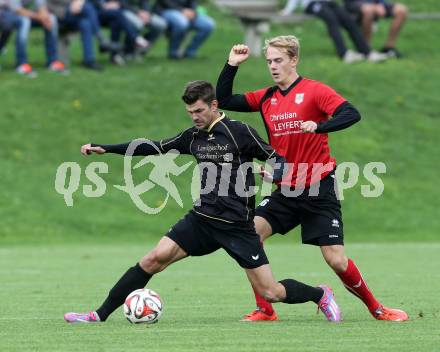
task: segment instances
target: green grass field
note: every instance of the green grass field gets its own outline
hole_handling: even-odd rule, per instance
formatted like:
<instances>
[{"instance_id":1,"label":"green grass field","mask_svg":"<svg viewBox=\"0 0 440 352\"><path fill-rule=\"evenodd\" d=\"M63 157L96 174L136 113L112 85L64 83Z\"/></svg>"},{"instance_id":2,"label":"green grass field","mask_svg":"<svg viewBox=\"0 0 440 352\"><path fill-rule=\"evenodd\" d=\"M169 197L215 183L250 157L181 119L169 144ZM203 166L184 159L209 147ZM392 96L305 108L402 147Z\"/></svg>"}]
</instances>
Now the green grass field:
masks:
<instances>
[{"instance_id":1,"label":"green grass field","mask_svg":"<svg viewBox=\"0 0 440 352\"><path fill-rule=\"evenodd\" d=\"M104 74L89 72L74 65L70 76L60 77L43 71L42 33L32 32L30 58L41 75L35 80L23 79L13 72L13 47L1 58L0 85L0 351L124 351L144 349L161 351L439 351L439 281L440 218L438 214L438 135L440 120L438 93L440 50L437 44L440 36L440 21L408 21L398 45L406 58L377 65L365 63L348 67L339 61L321 23L313 20L296 26L273 26L268 36L291 33L302 39L302 58L298 71L304 76L323 81L336 89L359 109L363 117L360 123L347 130L330 135L332 153L339 162L353 161L362 167L372 160L386 163L387 172L383 177L385 192L379 199L361 197L361 185L367 182L362 175L356 187L345 192L343 207L347 252L359 265L372 289L386 305L402 307L410 313L411 321L401 324L375 322L357 299L346 292L325 264L316 248L300 246L297 229L286 238L273 238L266 247L277 278L294 277L312 284L327 283L334 288L346 320L340 325L329 325L320 314L316 317L314 304L299 306L278 305L280 321L273 324L242 324L238 319L253 308L253 300L243 272L224 254L190 259L174 266L151 282L150 286L161 294L165 302L164 318L153 327L129 325L118 311L106 324L98 326L69 326L62 321L63 312L95 308L119 276L141 256L191 207L189 184L190 172L174 179L184 200L184 209L172 200L158 216L148 216L139 211L128 196L112 186L123 184L123 159L113 155L85 158L79 155L79 146L89 142L116 143L139 137L161 138L171 136L190 125L179 96L186 81L203 79L215 82L232 45L242 41L242 33L237 21L209 8L219 24L216 32L194 61L172 62L165 60L166 44L162 39L143 63L134 63L124 68L110 67L103 55L99 59L108 66ZM67 161L78 162L83 171L79 189L74 195L74 207L68 207L54 188L55 174L59 165ZM253 58L240 69L235 86L241 92L272 84L263 59ZM88 198L82 195L82 186L89 184L83 170L93 161L108 161L109 173L103 176L108 189L102 198ZM414 12L440 11L438 0L404 0ZM230 114L253 125L265 136L265 131L258 114ZM144 200L154 205L162 201L166 193L159 189L145 195ZM388 25L384 21L374 39L375 49L381 46ZM78 43L74 43L72 58L78 63L80 56ZM135 176L139 179L148 172L141 169ZM182 158L178 164L183 165L189 158Z\"/></svg>"},{"instance_id":2,"label":"green grass field","mask_svg":"<svg viewBox=\"0 0 440 352\"><path fill-rule=\"evenodd\" d=\"M165 43L162 39L144 63L121 68L108 66L104 74L89 72L74 65L70 77L49 75L41 66L44 60L40 34L34 31L30 55L40 72L40 77L34 80L22 79L9 69L13 64L13 46L2 60L4 69L0 73L1 119L2 146L0 150L2 189L0 204L1 227L0 243L56 243L84 241L120 241L127 237L139 239L163 234L172 222L180 218L191 205L188 188L190 172L177 179L185 206L182 210L173 200L168 204L163 216L146 218L133 204L128 196L112 186L123 182L122 159L117 156L81 158L78 147L88 142L115 143L139 137L161 138L175 135L178 130L186 128L190 123L180 99L182 88L188 80L205 79L215 82L232 44L242 41L242 33L236 21L211 10L217 17L218 29L195 61L171 62L164 60ZM381 161L387 165L387 172L383 177L385 192L381 198L363 198L360 193L360 185L366 183L362 174L356 187L346 192L343 204L346 227L352 241L437 241L440 230L440 218L435 206L440 196L437 172L438 148L435 142L440 126L437 95L440 72L436 68L440 58L440 51L435 44L440 34L440 21L409 21L398 46L407 58L378 65L367 63L349 66L343 64L334 56L334 49L320 22L310 21L300 26L274 26L268 36L294 32L302 41L302 60L298 69L302 75L323 81L338 90L362 112L363 120L351 129L331 135L330 140L333 154L339 162L354 161L362 167L370 161ZM63 198L53 190L57 166L66 161L79 162L83 170L90 161L109 161L109 174L103 176L107 183L107 192L102 198L94 199L82 197L81 189L74 194L74 207L66 208ZM239 72L236 85L237 92L272 84L264 60L252 58ZM265 137L265 131L258 114L232 114L256 127ZM439 10L437 1L423 2L411 1L413 11ZM375 47L380 47L387 26L386 22L375 36ZM159 190L147 196L156 201L163 199L165 193ZM80 52L73 50L73 58L79 60ZM88 183L83 174L79 187Z\"/></svg>"},{"instance_id":3,"label":"green grass field","mask_svg":"<svg viewBox=\"0 0 440 352\"><path fill-rule=\"evenodd\" d=\"M316 248L292 245L292 237L288 236L276 244L266 245L267 251L278 278L294 277L312 284L327 283L331 285L343 310L344 321L340 324L329 324L322 314L316 315L316 306L312 303L301 305L277 304L280 321L270 323L244 323L238 321L242 314L253 309L253 300L244 274L224 252L219 251L209 257L188 259L176 264L150 281L148 286L160 293L164 302L164 312L161 320L153 326L128 324L120 308L102 325L68 325L61 319L65 311L92 309L99 304L120 274L154 244L149 240L138 244L102 245L13 246L0 249L0 299L2 306L0 320L0 351L137 351L141 350L162 351L411 351L438 351L440 340L438 329L440 313L436 292L440 289L437 255L440 245L415 243L399 244L365 244L348 246L348 251L364 271L371 288L385 304L406 309L411 320L404 323L377 322L372 318L359 300L347 292L323 262Z\"/></svg>"}]
</instances>

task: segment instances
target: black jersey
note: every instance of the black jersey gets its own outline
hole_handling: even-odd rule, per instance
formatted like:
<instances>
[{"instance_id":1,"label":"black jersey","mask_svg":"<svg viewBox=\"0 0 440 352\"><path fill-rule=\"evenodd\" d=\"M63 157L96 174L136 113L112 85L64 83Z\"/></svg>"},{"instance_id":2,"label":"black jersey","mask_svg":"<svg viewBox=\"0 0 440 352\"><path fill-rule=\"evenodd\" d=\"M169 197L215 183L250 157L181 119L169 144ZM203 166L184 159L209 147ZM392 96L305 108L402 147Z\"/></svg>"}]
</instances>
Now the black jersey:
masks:
<instances>
[{"instance_id":1,"label":"black jersey","mask_svg":"<svg viewBox=\"0 0 440 352\"><path fill-rule=\"evenodd\" d=\"M194 211L201 215L228 222L245 222L253 220L255 204L255 196L253 190L255 179L251 165L254 158L263 161L274 158L274 162L281 165L274 171L274 181L281 180L285 160L274 151L272 147L262 140L256 131L248 125L238 121L231 120L222 114L206 131L192 127L172 138L140 144L132 155L157 155L159 151L165 153L171 150L176 150L183 154L192 154L196 159L200 170L201 182L201 190L200 199L194 203ZM110 153L125 154L130 143L113 145L94 144L91 146L100 146Z\"/></svg>"}]
</instances>

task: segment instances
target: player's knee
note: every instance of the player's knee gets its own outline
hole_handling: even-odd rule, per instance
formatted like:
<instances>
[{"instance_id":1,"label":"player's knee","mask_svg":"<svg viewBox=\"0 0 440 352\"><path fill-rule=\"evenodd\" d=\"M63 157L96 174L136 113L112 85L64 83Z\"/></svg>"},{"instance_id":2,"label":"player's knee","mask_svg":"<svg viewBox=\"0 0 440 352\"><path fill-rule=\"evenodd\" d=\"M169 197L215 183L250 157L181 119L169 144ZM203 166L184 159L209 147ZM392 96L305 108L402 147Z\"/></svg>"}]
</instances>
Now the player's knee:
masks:
<instances>
[{"instance_id":1,"label":"player's knee","mask_svg":"<svg viewBox=\"0 0 440 352\"><path fill-rule=\"evenodd\" d=\"M270 224L263 218L256 216L255 218L254 216L254 221L255 229L257 233L260 237L260 241L263 242L269 237L271 236L272 232L272 228Z\"/></svg>"},{"instance_id":2,"label":"player's knee","mask_svg":"<svg viewBox=\"0 0 440 352\"><path fill-rule=\"evenodd\" d=\"M159 251L155 250L153 250L145 256L140 260L140 265L143 270L149 273L154 274L159 272L163 270L166 266L164 258Z\"/></svg>"},{"instance_id":3,"label":"player's knee","mask_svg":"<svg viewBox=\"0 0 440 352\"><path fill-rule=\"evenodd\" d=\"M333 256L329 256L325 257L325 259L328 264L334 271L338 273L343 272L347 269L348 263L348 258L344 255L331 255Z\"/></svg>"}]
</instances>

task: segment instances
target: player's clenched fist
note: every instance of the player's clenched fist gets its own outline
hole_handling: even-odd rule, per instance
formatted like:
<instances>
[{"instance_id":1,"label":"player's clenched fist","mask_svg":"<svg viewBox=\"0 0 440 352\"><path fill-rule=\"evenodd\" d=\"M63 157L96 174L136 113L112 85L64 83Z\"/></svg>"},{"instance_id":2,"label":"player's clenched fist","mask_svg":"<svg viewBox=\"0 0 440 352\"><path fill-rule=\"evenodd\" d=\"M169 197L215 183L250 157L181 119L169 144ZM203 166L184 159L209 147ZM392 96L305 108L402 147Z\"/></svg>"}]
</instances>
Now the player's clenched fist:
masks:
<instances>
[{"instance_id":1,"label":"player's clenched fist","mask_svg":"<svg viewBox=\"0 0 440 352\"><path fill-rule=\"evenodd\" d=\"M313 121L306 121L302 123L301 124L300 129L305 133L314 133L317 128L317 124Z\"/></svg>"},{"instance_id":2,"label":"player's clenched fist","mask_svg":"<svg viewBox=\"0 0 440 352\"><path fill-rule=\"evenodd\" d=\"M103 148L98 146L94 147L91 146L91 144L86 144L81 147L81 153L84 155L89 155L93 152L97 153L98 154L103 154L106 152Z\"/></svg>"},{"instance_id":3,"label":"player's clenched fist","mask_svg":"<svg viewBox=\"0 0 440 352\"><path fill-rule=\"evenodd\" d=\"M248 59L249 55L249 47L243 44L238 44L233 46L231 50L229 55L228 64L232 66L237 66Z\"/></svg>"}]
</instances>

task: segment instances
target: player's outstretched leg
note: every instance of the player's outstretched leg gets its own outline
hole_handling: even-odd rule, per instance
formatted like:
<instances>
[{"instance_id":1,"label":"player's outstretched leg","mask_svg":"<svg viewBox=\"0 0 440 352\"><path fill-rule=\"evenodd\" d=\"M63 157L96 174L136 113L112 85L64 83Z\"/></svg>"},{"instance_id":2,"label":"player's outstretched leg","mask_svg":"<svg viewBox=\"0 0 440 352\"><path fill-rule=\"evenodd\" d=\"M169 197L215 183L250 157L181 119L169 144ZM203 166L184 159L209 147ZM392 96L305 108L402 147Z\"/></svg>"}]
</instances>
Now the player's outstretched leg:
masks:
<instances>
[{"instance_id":1,"label":"player's outstretched leg","mask_svg":"<svg viewBox=\"0 0 440 352\"><path fill-rule=\"evenodd\" d=\"M277 315L271 303L264 299L253 287L254 294L256 303L256 309L242 318L241 321L257 322L260 321L274 321L278 319ZM269 237L272 233L272 229L269 223L262 217L256 216L254 219L255 228L260 237L261 244L263 245L263 241Z\"/></svg>"},{"instance_id":2,"label":"player's outstretched leg","mask_svg":"<svg viewBox=\"0 0 440 352\"><path fill-rule=\"evenodd\" d=\"M374 318L378 320L399 321L404 321L409 319L408 315L402 310L384 307L374 296L365 281L362 275L353 260L346 257L344 253L344 247L341 245L335 245L333 246L322 246L321 250L326 261L339 277L348 291L363 301Z\"/></svg>"},{"instance_id":3,"label":"player's outstretched leg","mask_svg":"<svg viewBox=\"0 0 440 352\"><path fill-rule=\"evenodd\" d=\"M277 315L271 303L267 301L260 295L258 293L254 287L252 287L254 294L256 302L256 309L242 318L241 321L257 322L258 321L274 321L278 319ZM263 245L263 242L260 243Z\"/></svg>"},{"instance_id":4,"label":"player's outstretched leg","mask_svg":"<svg viewBox=\"0 0 440 352\"><path fill-rule=\"evenodd\" d=\"M124 303L126 297L134 290L145 287L152 275L146 272L140 267L139 262L136 265L128 269L126 273L124 274L110 291L108 296L101 306L95 311L88 313L68 313L64 315L65 321L69 323L92 323L105 321L111 313Z\"/></svg>"},{"instance_id":5,"label":"player's outstretched leg","mask_svg":"<svg viewBox=\"0 0 440 352\"><path fill-rule=\"evenodd\" d=\"M187 255L174 241L167 237L163 237L155 248L144 257L136 265L132 267L124 274L110 291L108 296L101 306L95 311L87 313L66 313L63 318L69 323L87 323L104 322L117 308L123 304L127 296L133 291L137 289L144 288L153 275L163 270L170 264L187 256Z\"/></svg>"},{"instance_id":6,"label":"player's outstretched leg","mask_svg":"<svg viewBox=\"0 0 440 352\"><path fill-rule=\"evenodd\" d=\"M297 304L311 301L316 303L329 322L337 322L341 321L341 311L334 298L334 294L328 286L322 285L317 287L313 287L292 279L287 279L276 282L271 271L270 266L267 264L254 269L246 269L246 273L252 285L258 293L266 300L272 303L279 302L290 304Z\"/></svg>"}]
</instances>

